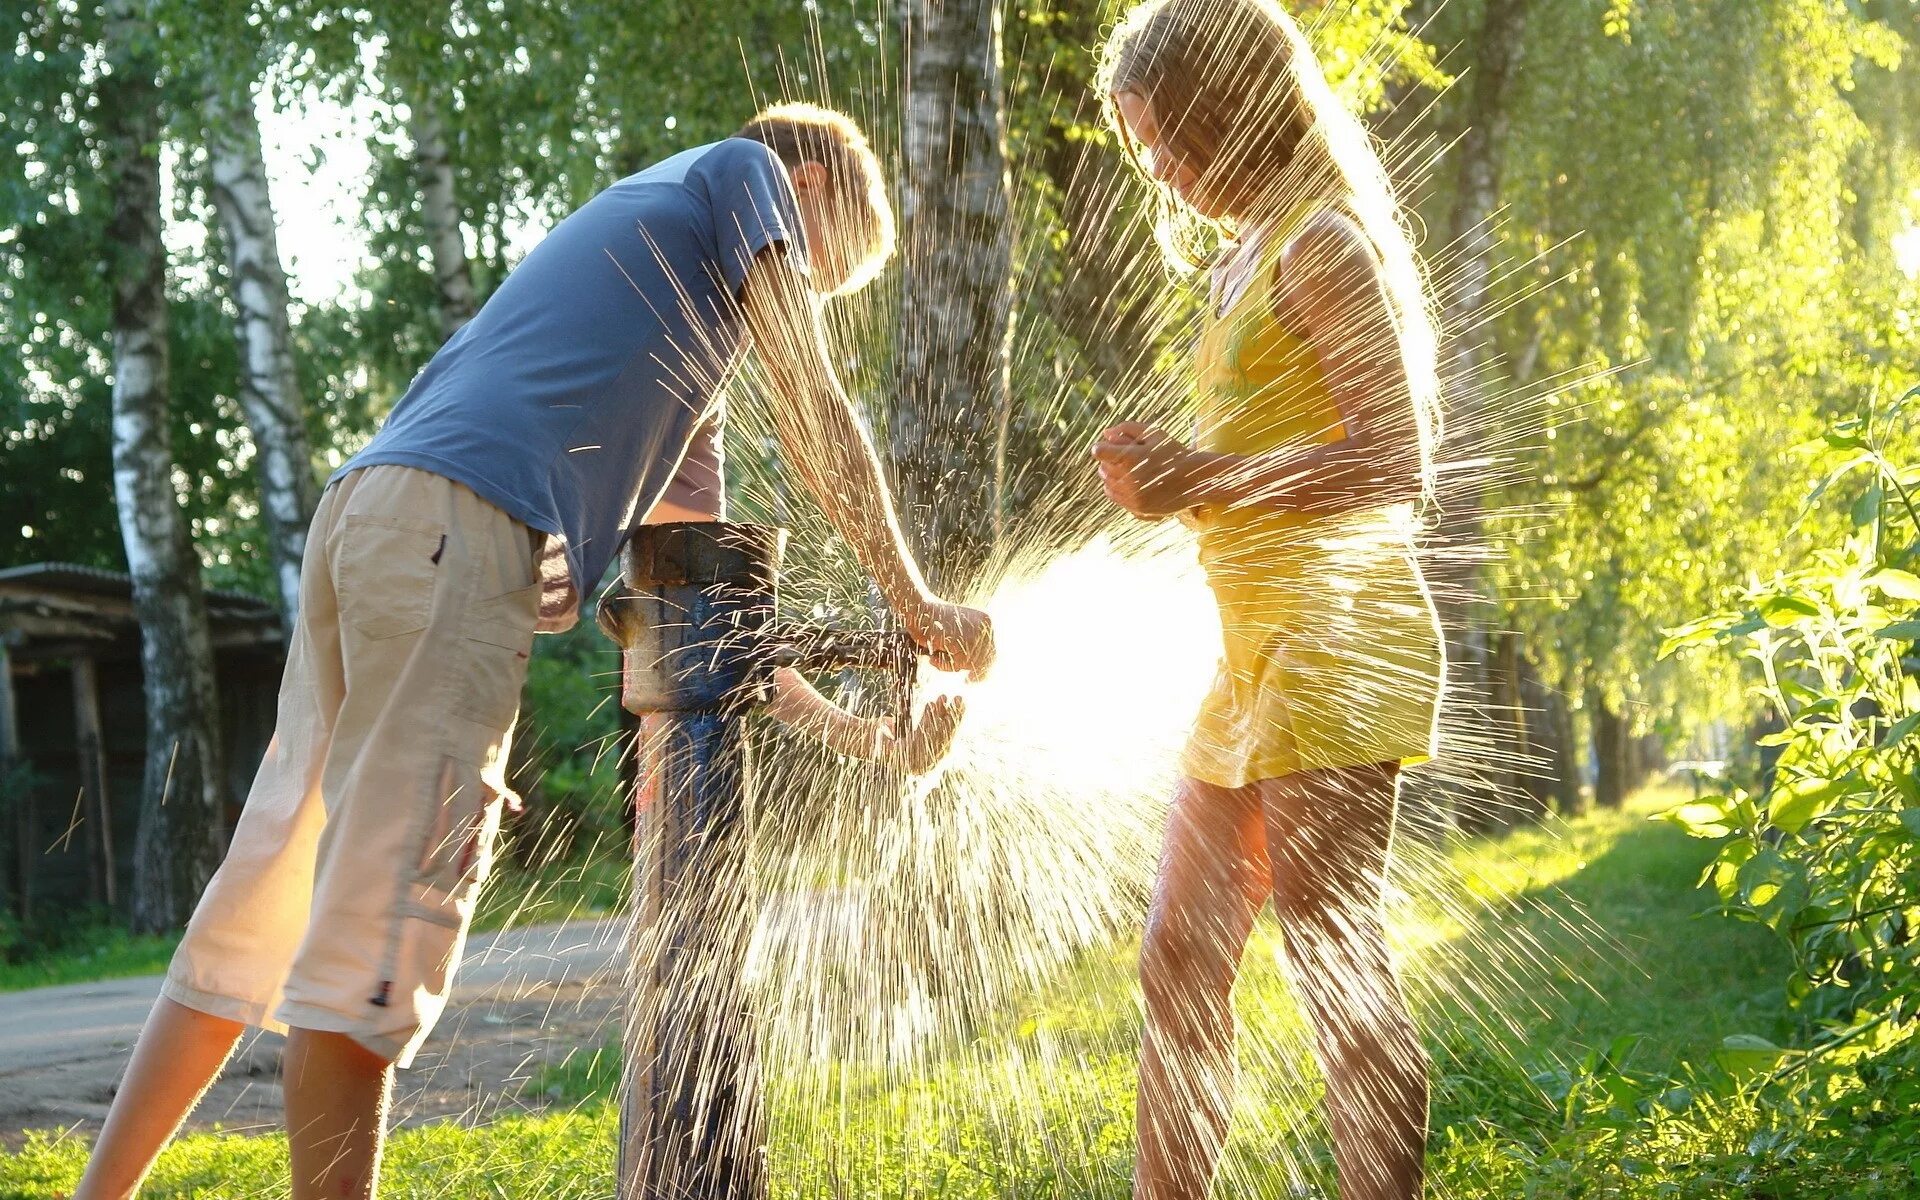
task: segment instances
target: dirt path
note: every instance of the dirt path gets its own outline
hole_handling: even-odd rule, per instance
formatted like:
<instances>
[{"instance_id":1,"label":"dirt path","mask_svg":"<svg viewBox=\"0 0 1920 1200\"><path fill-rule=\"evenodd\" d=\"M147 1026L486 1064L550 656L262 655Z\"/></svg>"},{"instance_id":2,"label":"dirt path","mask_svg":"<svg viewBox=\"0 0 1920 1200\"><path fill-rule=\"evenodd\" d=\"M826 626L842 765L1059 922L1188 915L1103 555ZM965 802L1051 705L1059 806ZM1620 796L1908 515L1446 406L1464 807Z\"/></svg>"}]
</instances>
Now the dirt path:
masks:
<instances>
[{"instance_id":1,"label":"dirt path","mask_svg":"<svg viewBox=\"0 0 1920 1200\"><path fill-rule=\"evenodd\" d=\"M413 1124L449 1118L475 1123L514 1111L539 1111L549 1102L526 1085L544 1067L599 1050L617 1027L619 923L608 921L519 929L474 939L462 966L451 1005L411 1069L398 1075L393 1113L397 1124ZM27 1129L97 1130L139 1028L158 991L158 976L0 994L0 1147L16 1147ZM283 1117L278 1068L283 1039L271 1034L250 1034L190 1120L189 1128L243 1132L277 1130Z\"/></svg>"}]
</instances>

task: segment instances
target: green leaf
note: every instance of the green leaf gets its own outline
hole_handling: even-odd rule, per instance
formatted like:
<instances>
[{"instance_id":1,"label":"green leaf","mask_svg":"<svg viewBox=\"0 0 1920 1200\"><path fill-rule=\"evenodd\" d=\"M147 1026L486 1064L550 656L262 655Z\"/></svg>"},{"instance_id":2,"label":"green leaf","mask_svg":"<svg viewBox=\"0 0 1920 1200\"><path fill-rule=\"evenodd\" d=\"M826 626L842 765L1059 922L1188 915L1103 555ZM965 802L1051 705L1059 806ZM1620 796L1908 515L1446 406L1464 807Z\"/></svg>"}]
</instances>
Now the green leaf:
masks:
<instances>
[{"instance_id":1,"label":"green leaf","mask_svg":"<svg viewBox=\"0 0 1920 1200\"><path fill-rule=\"evenodd\" d=\"M1788 626L1802 619L1819 616L1821 611L1818 606L1807 600L1797 596L1778 594L1763 598L1758 605L1759 614L1768 626L1778 628Z\"/></svg>"},{"instance_id":2,"label":"green leaf","mask_svg":"<svg viewBox=\"0 0 1920 1200\"><path fill-rule=\"evenodd\" d=\"M1774 795L1769 805L1768 821L1790 834L1797 834L1830 803L1845 791L1848 785L1846 781L1809 778L1799 780Z\"/></svg>"},{"instance_id":3,"label":"green leaf","mask_svg":"<svg viewBox=\"0 0 1920 1200\"><path fill-rule=\"evenodd\" d=\"M1903 741L1914 732L1915 728L1920 728L1920 712L1915 712L1901 719L1890 728L1880 741L1878 745L1880 749L1887 749Z\"/></svg>"},{"instance_id":4,"label":"green leaf","mask_svg":"<svg viewBox=\"0 0 1920 1200\"><path fill-rule=\"evenodd\" d=\"M1803 974L1797 972L1788 978L1786 989L1786 995L1790 1005L1796 1007L1813 991L1813 986L1810 980Z\"/></svg>"},{"instance_id":5,"label":"green leaf","mask_svg":"<svg viewBox=\"0 0 1920 1200\"><path fill-rule=\"evenodd\" d=\"M1855 528L1860 528L1872 525L1880 518L1883 495L1883 488L1879 481L1875 480L1866 487L1851 508L1849 515Z\"/></svg>"},{"instance_id":6,"label":"green leaf","mask_svg":"<svg viewBox=\"0 0 1920 1200\"><path fill-rule=\"evenodd\" d=\"M1717 1063L1730 1075L1742 1082L1771 1071L1781 1062L1787 1052L1764 1038L1749 1034L1735 1034L1725 1038L1715 1057Z\"/></svg>"},{"instance_id":7,"label":"green leaf","mask_svg":"<svg viewBox=\"0 0 1920 1200\"><path fill-rule=\"evenodd\" d=\"M1740 619L1739 615L1719 614L1693 621L1666 631L1656 657L1663 660L1679 650L1716 640Z\"/></svg>"},{"instance_id":8,"label":"green leaf","mask_svg":"<svg viewBox=\"0 0 1920 1200\"><path fill-rule=\"evenodd\" d=\"M1706 839L1719 839L1727 836L1734 830L1726 821L1726 813L1722 803L1704 801L1684 803L1656 815L1656 819L1663 819L1681 827L1691 836Z\"/></svg>"},{"instance_id":9,"label":"green leaf","mask_svg":"<svg viewBox=\"0 0 1920 1200\"><path fill-rule=\"evenodd\" d=\"M1828 696L1808 705L1795 714L1795 722L1808 722L1814 718L1838 715L1840 708L1839 698Z\"/></svg>"},{"instance_id":10,"label":"green leaf","mask_svg":"<svg viewBox=\"0 0 1920 1200\"><path fill-rule=\"evenodd\" d=\"M1920 601L1920 577L1908 571L1892 568L1886 568L1875 572L1864 580L1867 586L1880 590L1883 594L1896 599L1911 601Z\"/></svg>"},{"instance_id":11,"label":"green leaf","mask_svg":"<svg viewBox=\"0 0 1920 1200\"><path fill-rule=\"evenodd\" d=\"M1905 620L1890 624L1876 631L1875 636L1886 639L1903 640L1913 640L1920 639L1920 620Z\"/></svg>"},{"instance_id":12,"label":"green leaf","mask_svg":"<svg viewBox=\"0 0 1920 1200\"><path fill-rule=\"evenodd\" d=\"M1920 808L1909 808L1901 811L1899 817L1901 823L1911 835L1920 840Z\"/></svg>"},{"instance_id":13,"label":"green leaf","mask_svg":"<svg viewBox=\"0 0 1920 1200\"><path fill-rule=\"evenodd\" d=\"M1822 698L1822 694L1814 689L1790 677L1783 677L1778 680L1780 693L1791 700L1804 704L1815 704Z\"/></svg>"},{"instance_id":14,"label":"green leaf","mask_svg":"<svg viewBox=\"0 0 1920 1200\"><path fill-rule=\"evenodd\" d=\"M1757 854L1739 868L1737 879L1745 894L1745 902L1752 908L1762 908L1775 899L1792 878L1793 870L1776 850L1768 849Z\"/></svg>"}]
</instances>

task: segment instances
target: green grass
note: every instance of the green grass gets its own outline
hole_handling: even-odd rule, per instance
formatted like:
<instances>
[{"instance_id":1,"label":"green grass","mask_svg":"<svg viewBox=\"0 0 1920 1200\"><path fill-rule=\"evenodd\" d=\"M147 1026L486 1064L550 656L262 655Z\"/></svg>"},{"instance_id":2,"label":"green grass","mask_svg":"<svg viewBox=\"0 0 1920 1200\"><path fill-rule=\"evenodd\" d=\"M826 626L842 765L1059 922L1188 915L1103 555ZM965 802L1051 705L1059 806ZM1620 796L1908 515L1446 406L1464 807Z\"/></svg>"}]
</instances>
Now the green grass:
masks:
<instances>
[{"instance_id":1,"label":"green grass","mask_svg":"<svg viewBox=\"0 0 1920 1200\"><path fill-rule=\"evenodd\" d=\"M594 918L623 909L632 865L623 859L602 856L586 862L544 863L529 869L502 870L487 882L477 905L472 926L473 932L486 932L506 928Z\"/></svg>"},{"instance_id":2,"label":"green grass","mask_svg":"<svg viewBox=\"0 0 1920 1200\"><path fill-rule=\"evenodd\" d=\"M1792 1036L1783 983L1789 960L1785 948L1769 930L1705 913L1714 898L1695 886L1715 847L1647 817L1683 798L1680 790L1658 787L1640 793L1623 812L1598 812L1580 820L1518 831L1500 840L1469 843L1453 855L1468 888L1486 902L1474 940L1511 944L1512 936L1489 938L1489 928L1524 929L1548 954L1559 996L1525 1028L1528 1043L1567 1049L1601 1047L1626 1034L1641 1036L1649 1059L1698 1061L1716 1051L1725 1035L1750 1032L1776 1040ZM1568 919L1604 930L1604 937L1589 936L1568 927Z\"/></svg>"},{"instance_id":3,"label":"green grass","mask_svg":"<svg viewBox=\"0 0 1920 1200\"><path fill-rule=\"evenodd\" d=\"M39 949L17 962L0 962L0 992L159 973L164 970L178 941L178 935L136 935L114 928L91 924L66 936L56 945Z\"/></svg>"},{"instance_id":4,"label":"green grass","mask_svg":"<svg viewBox=\"0 0 1920 1200\"><path fill-rule=\"evenodd\" d=\"M610 1109L592 1113L504 1118L475 1133L450 1124L407 1130L393 1138L383 1162L382 1196L389 1200L470 1200L539 1197L543 1200L599 1200L609 1193L617 1119ZM164 1153L140 1194L144 1198L175 1200L282 1200L289 1195L286 1138L199 1134L182 1139ZM65 1196L78 1179L85 1148L78 1140L51 1134L34 1136L19 1152L0 1160L0 1196L8 1200L47 1200Z\"/></svg>"},{"instance_id":5,"label":"green grass","mask_svg":"<svg viewBox=\"0 0 1920 1200\"><path fill-rule=\"evenodd\" d=\"M1533 1200L1735 1200L1872 1200L1920 1194L1920 1050L1908 1043L1863 1063L1819 1071L1805 1089L1742 1090L1715 1062L1722 1038L1739 1032L1782 1040L1800 1034L1783 1001L1784 953L1766 930L1700 914L1709 899L1692 886L1713 848L1645 816L1674 795L1657 791L1637 798L1629 811L1447 848L1454 875L1480 902L1431 911L1406 946L1412 986L1435 1057L1432 1194L1454 1200L1511 1197ZM827 1064L780 1080L770 1097L771 1157L777 1197L1120 1198L1127 1196L1137 1007L1129 976L1132 946L1081 961L1041 997L976 1029L967 1043L895 1075ZM443 1126L398 1133L384 1170L386 1197L605 1195L613 1165L615 1053L607 1047L533 1080L528 1089L573 1102L566 1114L506 1119L475 1131ZM1329 1187L1312 1074L1303 1064L1298 1022L1271 959L1274 931L1261 928L1238 999L1245 1026L1242 1099L1219 1196L1293 1196L1293 1182ZM146 1197L284 1196L284 1139L194 1135L166 1152ZM85 1152L75 1139L41 1138L0 1163L0 1197L41 1200L72 1186Z\"/></svg>"}]
</instances>

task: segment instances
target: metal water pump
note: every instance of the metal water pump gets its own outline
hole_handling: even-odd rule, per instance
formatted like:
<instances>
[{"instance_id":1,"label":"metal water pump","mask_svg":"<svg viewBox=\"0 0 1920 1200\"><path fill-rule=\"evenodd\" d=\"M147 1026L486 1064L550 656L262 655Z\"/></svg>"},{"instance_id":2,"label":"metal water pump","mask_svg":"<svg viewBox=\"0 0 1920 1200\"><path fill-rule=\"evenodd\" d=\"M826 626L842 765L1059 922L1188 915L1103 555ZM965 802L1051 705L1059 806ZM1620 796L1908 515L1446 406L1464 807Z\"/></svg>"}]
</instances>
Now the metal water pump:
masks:
<instances>
[{"instance_id":1,"label":"metal water pump","mask_svg":"<svg viewBox=\"0 0 1920 1200\"><path fill-rule=\"evenodd\" d=\"M651 799L639 812L634 848L633 930L629 951L633 988L626 1021L617 1194L619 1200L754 1200L768 1193L754 1019L741 978L753 920L744 871L754 784L746 717L768 696L775 668L876 670L891 676L896 717L908 717L918 652L906 634L883 630L835 630L781 623L776 616L779 574L787 532L766 526L715 522L652 525L638 530L623 554L623 584L600 602L599 624L623 649L622 704L649 718L642 769Z\"/></svg>"}]
</instances>

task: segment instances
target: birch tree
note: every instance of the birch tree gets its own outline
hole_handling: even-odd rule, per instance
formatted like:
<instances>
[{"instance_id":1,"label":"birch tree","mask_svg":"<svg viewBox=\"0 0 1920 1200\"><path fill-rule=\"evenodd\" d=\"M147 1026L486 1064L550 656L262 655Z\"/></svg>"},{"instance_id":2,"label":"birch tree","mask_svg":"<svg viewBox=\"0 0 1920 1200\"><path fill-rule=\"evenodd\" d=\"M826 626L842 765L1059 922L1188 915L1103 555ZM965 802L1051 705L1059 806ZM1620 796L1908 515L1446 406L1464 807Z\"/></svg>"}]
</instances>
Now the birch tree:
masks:
<instances>
[{"instance_id":1,"label":"birch tree","mask_svg":"<svg viewBox=\"0 0 1920 1200\"><path fill-rule=\"evenodd\" d=\"M441 339L451 338L478 311L461 221L461 214L445 124L440 114L440 99L424 81L409 88L406 99L409 110L408 129L414 144L415 168L420 188L421 210L434 279Z\"/></svg>"},{"instance_id":2,"label":"birch tree","mask_svg":"<svg viewBox=\"0 0 1920 1200\"><path fill-rule=\"evenodd\" d=\"M286 275L281 260L260 135L249 77L215 78L205 89L212 196L228 248L228 272L237 315L235 331L240 353L239 400L256 449L261 501L287 632L291 632L298 607L300 568L317 491L305 423L305 409L293 356Z\"/></svg>"},{"instance_id":3,"label":"birch tree","mask_svg":"<svg viewBox=\"0 0 1920 1200\"><path fill-rule=\"evenodd\" d=\"M200 571L176 488L168 419L168 328L158 145L162 134L154 29L141 0L110 0L106 7L103 74L98 85L107 173L112 182L111 260L105 265L114 287L112 330L112 450L114 493L142 639L142 662L147 731L145 772L135 850L132 922L137 930L160 931L181 924L221 858L222 770L212 658Z\"/></svg>"},{"instance_id":4,"label":"birch tree","mask_svg":"<svg viewBox=\"0 0 1920 1200\"><path fill-rule=\"evenodd\" d=\"M1485 0L1471 45L1472 67L1464 81L1466 106L1457 148L1457 183L1448 228L1448 243L1455 258L1441 298L1451 438L1441 454L1446 462L1463 462L1483 457L1499 440L1494 409L1484 398L1493 394L1488 297L1500 247L1495 226L1507 122L1507 89L1521 41L1530 0ZM1485 539L1483 480L1463 471L1442 473L1442 539L1451 548L1438 563L1444 582L1439 598L1448 645L1449 688L1466 757L1476 769L1451 781L1457 819L1471 830L1505 821L1527 775L1528 731L1519 690L1517 645L1510 654L1480 559Z\"/></svg>"},{"instance_id":5,"label":"birch tree","mask_svg":"<svg viewBox=\"0 0 1920 1200\"><path fill-rule=\"evenodd\" d=\"M944 587L981 559L985 544L998 532L1009 417L1012 253L1006 123L1003 109L1001 5L994 0L916 0L908 8L901 259L900 398L890 438L903 514L920 536L923 562ZM984 463L981 446L990 439L992 459Z\"/></svg>"}]
</instances>

